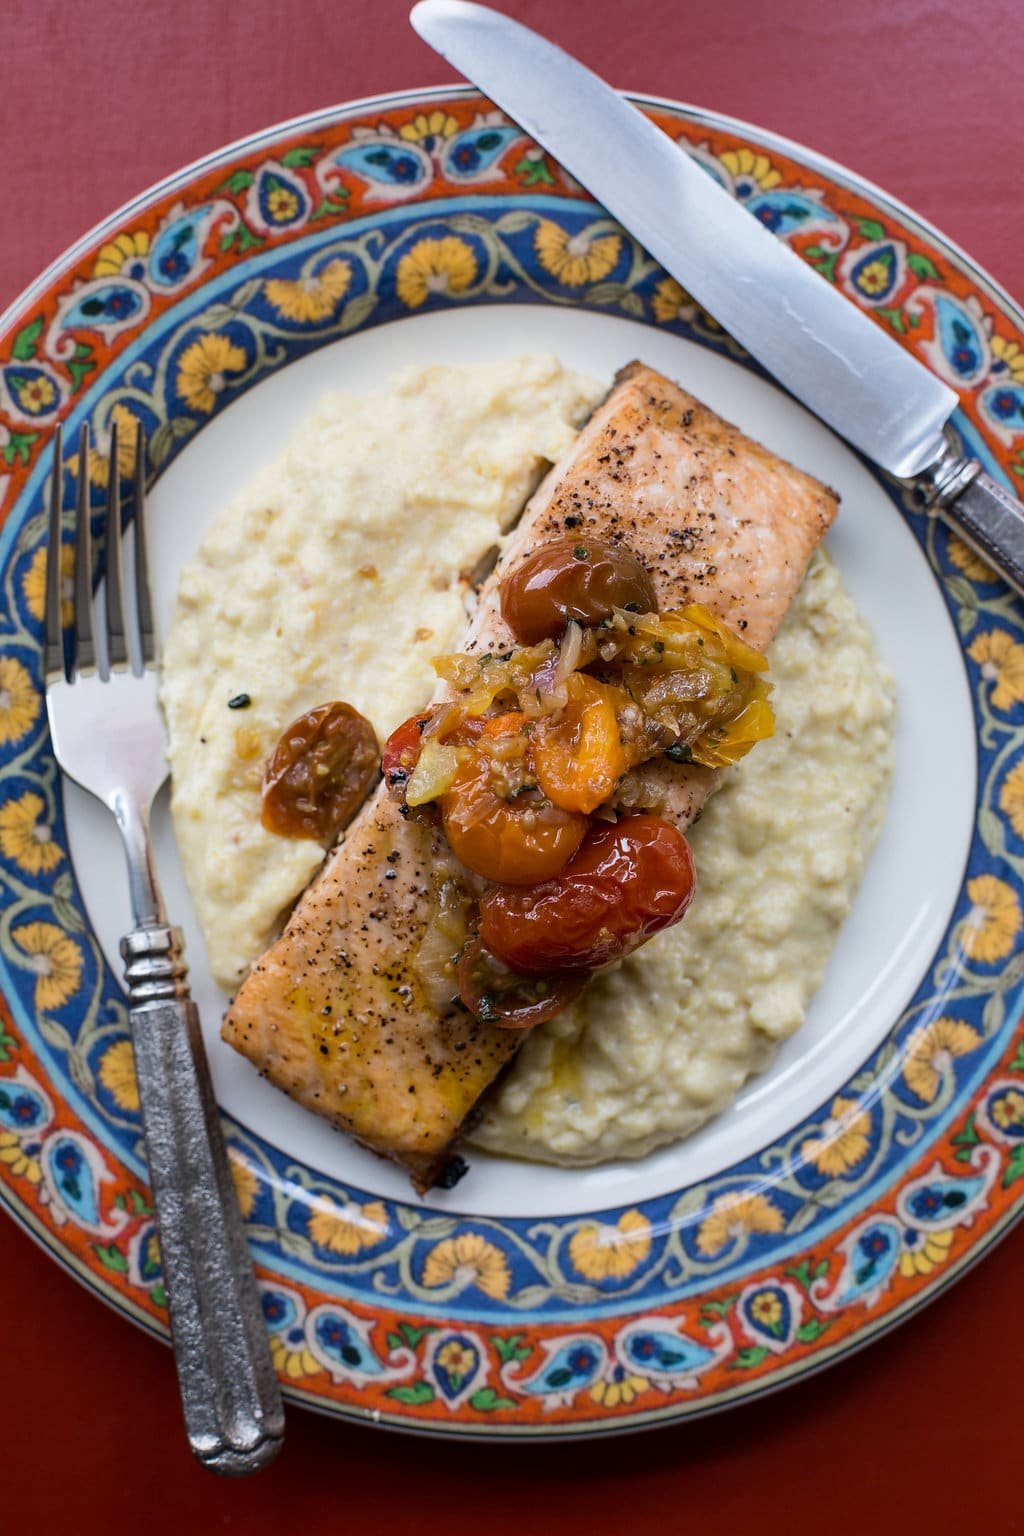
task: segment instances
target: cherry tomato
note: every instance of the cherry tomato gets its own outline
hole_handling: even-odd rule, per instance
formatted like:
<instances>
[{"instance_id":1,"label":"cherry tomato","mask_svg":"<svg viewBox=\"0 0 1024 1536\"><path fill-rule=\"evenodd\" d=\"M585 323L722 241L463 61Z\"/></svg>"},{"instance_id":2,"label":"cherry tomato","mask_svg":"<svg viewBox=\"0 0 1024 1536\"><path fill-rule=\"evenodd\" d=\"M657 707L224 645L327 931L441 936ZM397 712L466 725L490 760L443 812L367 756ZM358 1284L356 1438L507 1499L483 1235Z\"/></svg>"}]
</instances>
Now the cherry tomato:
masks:
<instances>
[{"instance_id":1,"label":"cherry tomato","mask_svg":"<svg viewBox=\"0 0 1024 1536\"><path fill-rule=\"evenodd\" d=\"M348 704L333 701L305 713L287 727L263 769L261 824L269 831L284 836L313 838L329 846L352 818L377 775L379 748L372 724Z\"/></svg>"},{"instance_id":2,"label":"cherry tomato","mask_svg":"<svg viewBox=\"0 0 1024 1536\"><path fill-rule=\"evenodd\" d=\"M657 612L657 600L650 576L641 563L627 550L611 544L583 537L578 540L562 538L541 544L503 580L500 590L501 613L519 640L528 646L560 635L569 619L592 625L611 616L614 608L631 606L638 612Z\"/></svg>"},{"instance_id":3,"label":"cherry tomato","mask_svg":"<svg viewBox=\"0 0 1024 1536\"><path fill-rule=\"evenodd\" d=\"M486 878L514 886L531 886L560 872L582 841L587 825L587 818L554 805L535 787L521 787L523 769L530 766L520 760L509 769L485 747L483 737L479 745L467 750L457 769L455 780L440 802L444 831L455 856L469 869Z\"/></svg>"},{"instance_id":4,"label":"cherry tomato","mask_svg":"<svg viewBox=\"0 0 1024 1536\"><path fill-rule=\"evenodd\" d=\"M488 952L478 939L471 942L464 951L458 967L459 996L467 1010L483 1023L509 1029L526 1029L545 1021L564 1009L578 996L588 978L582 972L564 972L553 977L525 976L517 974Z\"/></svg>"},{"instance_id":5,"label":"cherry tomato","mask_svg":"<svg viewBox=\"0 0 1024 1536\"><path fill-rule=\"evenodd\" d=\"M535 732L534 757L538 782L550 801L564 809L589 814L609 798L617 782L628 766L616 714L616 704L630 704L629 696L582 673L574 673L567 682L568 702L561 716L551 724L541 723Z\"/></svg>"},{"instance_id":6,"label":"cherry tomato","mask_svg":"<svg viewBox=\"0 0 1024 1536\"><path fill-rule=\"evenodd\" d=\"M381 761L381 771L387 788L404 793L404 787L416 766L420 755L422 729L431 718L429 711L409 718L394 730L386 742Z\"/></svg>"},{"instance_id":7,"label":"cherry tomato","mask_svg":"<svg viewBox=\"0 0 1024 1536\"><path fill-rule=\"evenodd\" d=\"M695 873L689 846L684 836L665 821L650 815L636 815L615 823L594 824L576 853L559 876L527 891L507 886L490 891L481 901L480 940L486 948L516 971L545 974L556 968L599 968L623 958L654 934L680 920L693 896Z\"/></svg>"}]
</instances>

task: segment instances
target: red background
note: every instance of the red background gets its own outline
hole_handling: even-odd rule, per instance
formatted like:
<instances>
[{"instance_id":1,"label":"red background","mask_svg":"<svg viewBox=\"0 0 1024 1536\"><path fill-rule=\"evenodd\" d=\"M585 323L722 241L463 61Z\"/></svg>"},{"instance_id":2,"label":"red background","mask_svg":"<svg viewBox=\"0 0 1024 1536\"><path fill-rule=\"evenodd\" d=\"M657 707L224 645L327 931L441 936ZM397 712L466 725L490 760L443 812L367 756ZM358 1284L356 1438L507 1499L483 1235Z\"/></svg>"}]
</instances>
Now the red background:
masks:
<instances>
[{"instance_id":1,"label":"red background","mask_svg":"<svg viewBox=\"0 0 1024 1536\"><path fill-rule=\"evenodd\" d=\"M1024 1530L1019 1469L1023 1228L931 1308L864 1353L785 1393L709 1420L615 1441L506 1447L409 1440L290 1412L288 1444L275 1466L247 1484L220 1483L193 1465L183 1442L170 1355L84 1292L9 1222L1 1222L0 1531L28 1522L44 1536L138 1528L156 1536L187 1531L410 1533L634 1530L788 1533L812 1515L836 1531L951 1533L963 1524L1003 1533ZM619 85L709 106L805 141L882 185L939 225L1020 298L1024 293L1024 208L1017 161L1024 116L1017 65L1020 0L864 0L847 7L816 0L650 0L640 7L629 0L505 0L504 8L545 31ZM75 237L129 196L198 155L269 123L346 98L453 78L407 26L405 0L188 0L130 7L121 0L4 0L0 111L5 149L0 224L0 309Z\"/></svg>"}]
</instances>

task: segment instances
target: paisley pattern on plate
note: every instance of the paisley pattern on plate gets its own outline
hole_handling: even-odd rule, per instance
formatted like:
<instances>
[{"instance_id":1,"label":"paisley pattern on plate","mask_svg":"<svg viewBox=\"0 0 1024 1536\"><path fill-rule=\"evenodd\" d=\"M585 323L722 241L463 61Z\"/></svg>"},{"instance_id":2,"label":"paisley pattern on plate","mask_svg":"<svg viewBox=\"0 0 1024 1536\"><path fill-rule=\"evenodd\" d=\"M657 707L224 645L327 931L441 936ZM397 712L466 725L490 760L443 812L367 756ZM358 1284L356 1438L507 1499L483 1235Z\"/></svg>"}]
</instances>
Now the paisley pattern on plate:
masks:
<instances>
[{"instance_id":1,"label":"paisley pattern on plate","mask_svg":"<svg viewBox=\"0 0 1024 1536\"><path fill-rule=\"evenodd\" d=\"M776 1384L860 1342L943 1285L1017 1214L1024 1196L1024 913L1024 614L1018 601L954 538L886 483L931 564L961 636L973 694L980 770L976 831L952 924L917 993L880 1048L832 1100L777 1144L699 1185L622 1209L540 1220L465 1218L370 1196L292 1162L249 1128L227 1122L239 1197L256 1252L274 1359L290 1389L326 1409L467 1433L608 1429L698 1411ZM66 498L85 474L101 498L110 426L144 422L155 474L236 394L303 353L362 327L445 306L526 301L590 307L663 327L756 366L543 152L472 92L452 90L384 100L275 131L207 162L109 222L12 313L0 346L0 562L4 591L0 657L0 950L6 996L0 1028L0 1194L13 1212L96 1288L155 1331L167 1327L159 1249L141 1169L138 1101L120 986L105 965L75 887L39 686L44 517L54 423L90 420L100 453L67 467ZM661 103L647 108L748 209L960 391L959 436L1007 484L1024 483L1024 335L1020 313L931 230L811 156L732 124ZM122 432L120 450L129 469L134 437Z\"/></svg>"}]
</instances>

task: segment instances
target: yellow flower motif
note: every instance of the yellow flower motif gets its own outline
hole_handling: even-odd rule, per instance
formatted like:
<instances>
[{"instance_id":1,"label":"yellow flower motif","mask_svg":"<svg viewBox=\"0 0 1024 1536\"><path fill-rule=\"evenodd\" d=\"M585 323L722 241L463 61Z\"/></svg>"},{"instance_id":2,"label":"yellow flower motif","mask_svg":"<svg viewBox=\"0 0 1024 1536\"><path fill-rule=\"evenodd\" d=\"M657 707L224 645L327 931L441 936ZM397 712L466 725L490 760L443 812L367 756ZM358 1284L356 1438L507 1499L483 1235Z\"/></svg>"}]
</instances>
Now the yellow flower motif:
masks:
<instances>
[{"instance_id":1,"label":"yellow flower motif","mask_svg":"<svg viewBox=\"0 0 1024 1536\"><path fill-rule=\"evenodd\" d=\"M818 1172L829 1177L837 1177L849 1171L862 1161L867 1154L870 1143L870 1117L864 1110L857 1110L857 1100L838 1097L832 1103L829 1120L821 1127L820 1134L804 1141L801 1150L803 1157L813 1163Z\"/></svg>"},{"instance_id":2,"label":"yellow flower motif","mask_svg":"<svg viewBox=\"0 0 1024 1536\"><path fill-rule=\"evenodd\" d=\"M621 1379L600 1380L589 1390L591 1399L605 1408L611 1409L621 1405L630 1405L638 1395L648 1389L649 1383L647 1379L638 1375L623 1375Z\"/></svg>"},{"instance_id":3,"label":"yellow flower motif","mask_svg":"<svg viewBox=\"0 0 1024 1536\"><path fill-rule=\"evenodd\" d=\"M301 324L315 323L330 317L350 286L352 274L351 266L346 260L334 259L316 274L294 280L272 279L265 282L265 293L269 303L286 318Z\"/></svg>"},{"instance_id":4,"label":"yellow flower motif","mask_svg":"<svg viewBox=\"0 0 1024 1536\"><path fill-rule=\"evenodd\" d=\"M32 1184L38 1184L42 1176L41 1166L37 1159L25 1152L20 1139L12 1132L3 1130L0 1134L0 1163L7 1165L16 1177L22 1177Z\"/></svg>"},{"instance_id":5,"label":"yellow flower motif","mask_svg":"<svg viewBox=\"0 0 1024 1536\"><path fill-rule=\"evenodd\" d=\"M452 235L438 239L423 239L399 259L396 276L396 287L399 298L408 308L416 308L423 304L431 294L460 294L470 287L477 275L477 260L472 248L466 241Z\"/></svg>"},{"instance_id":6,"label":"yellow flower motif","mask_svg":"<svg viewBox=\"0 0 1024 1536\"><path fill-rule=\"evenodd\" d=\"M674 278L666 277L657 284L652 297L652 308L656 319L663 323L689 318L692 314L695 306L692 298Z\"/></svg>"},{"instance_id":7,"label":"yellow flower motif","mask_svg":"<svg viewBox=\"0 0 1024 1536\"><path fill-rule=\"evenodd\" d=\"M1024 646L1014 642L1010 634L1003 630L992 630L976 637L968 649L969 655L980 665L982 678L995 683L991 696L991 703L996 709L1009 710L1016 703L1024 701Z\"/></svg>"},{"instance_id":8,"label":"yellow flower motif","mask_svg":"<svg viewBox=\"0 0 1024 1536\"><path fill-rule=\"evenodd\" d=\"M375 1246L385 1237L388 1231L388 1218L385 1206L377 1200L361 1206L352 1200L339 1204L326 1195L316 1199L309 1221L309 1236L318 1246L336 1254L350 1257Z\"/></svg>"},{"instance_id":9,"label":"yellow flower motif","mask_svg":"<svg viewBox=\"0 0 1024 1536\"><path fill-rule=\"evenodd\" d=\"M508 1261L500 1249L476 1233L464 1233L456 1237L442 1240L427 1255L422 1277L423 1286L431 1288L457 1283L460 1290L472 1284L491 1299L502 1300L508 1295L511 1279Z\"/></svg>"},{"instance_id":10,"label":"yellow flower motif","mask_svg":"<svg viewBox=\"0 0 1024 1536\"><path fill-rule=\"evenodd\" d=\"M51 1011L64 1005L76 991L81 981L83 963L81 950L76 943L54 924L43 921L35 921L12 930L12 938L29 960L28 969L35 972L34 1004L39 1012Z\"/></svg>"},{"instance_id":11,"label":"yellow flower motif","mask_svg":"<svg viewBox=\"0 0 1024 1536\"><path fill-rule=\"evenodd\" d=\"M471 1372L477 1363L475 1354L460 1342L453 1339L444 1344L436 1356L438 1365L451 1375L463 1376Z\"/></svg>"},{"instance_id":12,"label":"yellow flower motif","mask_svg":"<svg viewBox=\"0 0 1024 1536\"><path fill-rule=\"evenodd\" d=\"M146 1240L141 1266L143 1273L156 1274L162 1267L162 1259L157 1231L153 1231Z\"/></svg>"},{"instance_id":13,"label":"yellow flower motif","mask_svg":"<svg viewBox=\"0 0 1024 1536\"><path fill-rule=\"evenodd\" d=\"M51 827L40 819L45 810L45 801L30 790L18 797L0 806L0 851L26 872L35 875L52 870L63 858L62 849L53 841Z\"/></svg>"},{"instance_id":14,"label":"yellow flower motif","mask_svg":"<svg viewBox=\"0 0 1024 1536\"><path fill-rule=\"evenodd\" d=\"M971 580L990 582L996 578L991 567L967 545L957 537L951 535L948 545L948 552L951 562Z\"/></svg>"},{"instance_id":15,"label":"yellow flower motif","mask_svg":"<svg viewBox=\"0 0 1024 1536\"><path fill-rule=\"evenodd\" d=\"M924 1233L923 1242L911 1249L900 1254L899 1269L901 1275L908 1278L918 1275L927 1275L948 1259L951 1246L955 1235L953 1230Z\"/></svg>"},{"instance_id":16,"label":"yellow flower motif","mask_svg":"<svg viewBox=\"0 0 1024 1536\"><path fill-rule=\"evenodd\" d=\"M990 337L990 344L992 355L1008 369L1015 381L1024 383L1024 350L1018 342L1005 339L997 335Z\"/></svg>"},{"instance_id":17,"label":"yellow flower motif","mask_svg":"<svg viewBox=\"0 0 1024 1536\"><path fill-rule=\"evenodd\" d=\"M233 1147L229 1147L229 1160L239 1209L243 1219L247 1219L252 1213L259 1191L259 1179L255 1169L249 1159Z\"/></svg>"},{"instance_id":18,"label":"yellow flower motif","mask_svg":"<svg viewBox=\"0 0 1024 1536\"><path fill-rule=\"evenodd\" d=\"M891 276L891 269L889 263L877 257L863 267L855 276L856 285L861 291L870 296L884 292L889 284Z\"/></svg>"},{"instance_id":19,"label":"yellow flower motif","mask_svg":"<svg viewBox=\"0 0 1024 1536\"><path fill-rule=\"evenodd\" d=\"M760 190L769 190L778 185L782 179L781 174L765 155L756 153L747 146L737 150L726 150L718 158L734 180L743 178L754 182Z\"/></svg>"},{"instance_id":20,"label":"yellow flower motif","mask_svg":"<svg viewBox=\"0 0 1024 1536\"><path fill-rule=\"evenodd\" d=\"M101 1083L121 1109L132 1112L139 1111L140 1104L132 1044L128 1038L115 1042L104 1052L99 1065L99 1077Z\"/></svg>"},{"instance_id":21,"label":"yellow flower motif","mask_svg":"<svg viewBox=\"0 0 1024 1536\"><path fill-rule=\"evenodd\" d=\"M1016 894L1010 885L991 875L980 875L967 883L967 892L971 906L960 935L961 946L969 958L986 963L998 961L1010 954L1022 925L1021 908Z\"/></svg>"},{"instance_id":22,"label":"yellow flower motif","mask_svg":"<svg viewBox=\"0 0 1024 1536\"><path fill-rule=\"evenodd\" d=\"M738 1192L729 1192L716 1199L700 1227L697 1240L697 1248L705 1256L714 1256L736 1239L748 1233L778 1233L783 1227L783 1215L767 1196L760 1193L745 1195Z\"/></svg>"},{"instance_id":23,"label":"yellow flower motif","mask_svg":"<svg viewBox=\"0 0 1024 1536\"><path fill-rule=\"evenodd\" d=\"M611 234L594 237L583 231L571 236L561 226L547 219L540 219L534 235L534 248L542 267L566 286L578 286L604 278L614 267L619 258L622 242L620 236Z\"/></svg>"},{"instance_id":24,"label":"yellow flower motif","mask_svg":"<svg viewBox=\"0 0 1024 1536\"><path fill-rule=\"evenodd\" d=\"M121 233L112 241L104 245L97 254L93 270L94 277L114 276L143 263L150 249L150 236L146 231L141 230L131 233Z\"/></svg>"},{"instance_id":25,"label":"yellow flower motif","mask_svg":"<svg viewBox=\"0 0 1024 1536\"><path fill-rule=\"evenodd\" d=\"M770 1329L778 1325L782 1317L782 1306L777 1295L771 1291L763 1291L754 1296L750 1303L749 1309L752 1316L766 1327Z\"/></svg>"},{"instance_id":26,"label":"yellow flower motif","mask_svg":"<svg viewBox=\"0 0 1024 1536\"><path fill-rule=\"evenodd\" d=\"M1007 816L1014 831L1019 837L1024 838L1024 758L1008 774L1000 791L999 800L1000 807Z\"/></svg>"},{"instance_id":27,"label":"yellow flower motif","mask_svg":"<svg viewBox=\"0 0 1024 1536\"><path fill-rule=\"evenodd\" d=\"M11 387L17 398L19 405L31 415L36 415L47 410L53 403L56 397L56 389L52 381L44 375L38 374L30 378L22 378L17 383L13 376L9 381Z\"/></svg>"},{"instance_id":28,"label":"yellow flower motif","mask_svg":"<svg viewBox=\"0 0 1024 1536\"><path fill-rule=\"evenodd\" d=\"M269 190L266 200L267 212L272 223L286 223L295 218L300 206L298 197L294 190L279 182Z\"/></svg>"},{"instance_id":29,"label":"yellow flower motif","mask_svg":"<svg viewBox=\"0 0 1024 1536\"><path fill-rule=\"evenodd\" d=\"M0 744L7 744L18 740L26 734L36 721L40 708L40 697L25 666L13 656L0 656Z\"/></svg>"},{"instance_id":30,"label":"yellow flower motif","mask_svg":"<svg viewBox=\"0 0 1024 1536\"><path fill-rule=\"evenodd\" d=\"M30 614L40 623L44 619L47 551L45 544L36 551L22 578L22 591ZM73 597L74 551L70 544L62 544L60 557L61 571L61 622L64 627L70 626L74 618Z\"/></svg>"},{"instance_id":31,"label":"yellow flower motif","mask_svg":"<svg viewBox=\"0 0 1024 1536\"><path fill-rule=\"evenodd\" d=\"M915 1030L908 1040L906 1057L903 1068L903 1077L913 1092L924 1102L932 1103L938 1092L943 1072L948 1068L953 1057L966 1054L977 1047L981 1039L979 1033L967 1023L947 1017L941 1017Z\"/></svg>"},{"instance_id":32,"label":"yellow flower motif","mask_svg":"<svg viewBox=\"0 0 1024 1536\"><path fill-rule=\"evenodd\" d=\"M569 1257L577 1271L592 1280L621 1279L632 1273L648 1256L651 1246L651 1229L649 1221L637 1209L624 1212L615 1226L593 1222L582 1225L569 1240Z\"/></svg>"},{"instance_id":33,"label":"yellow flower motif","mask_svg":"<svg viewBox=\"0 0 1024 1536\"><path fill-rule=\"evenodd\" d=\"M1004 1130L1019 1128L1024 1122L1024 1092L1012 1088L1001 1096L991 1108L992 1119Z\"/></svg>"},{"instance_id":34,"label":"yellow flower motif","mask_svg":"<svg viewBox=\"0 0 1024 1536\"><path fill-rule=\"evenodd\" d=\"M279 1335L271 1335L269 1340L272 1359L276 1371L291 1380L319 1373L322 1367L307 1347L291 1348Z\"/></svg>"},{"instance_id":35,"label":"yellow flower motif","mask_svg":"<svg viewBox=\"0 0 1024 1536\"><path fill-rule=\"evenodd\" d=\"M429 114L419 113L412 121L401 126L399 136L406 141L417 141L430 137L449 137L458 130L458 122L454 117L440 109L436 109Z\"/></svg>"},{"instance_id":36,"label":"yellow flower motif","mask_svg":"<svg viewBox=\"0 0 1024 1536\"><path fill-rule=\"evenodd\" d=\"M201 337L186 348L179 359L176 387L180 397L194 410L209 413L213 411L217 394L225 388L228 374L240 372L245 367L246 359L244 350L219 332Z\"/></svg>"},{"instance_id":37,"label":"yellow flower motif","mask_svg":"<svg viewBox=\"0 0 1024 1536\"><path fill-rule=\"evenodd\" d=\"M109 469L110 427L116 423L118 429L117 450L118 469L122 481L129 480L134 474L137 451L139 420L135 413L119 401L111 409L106 428L90 442L88 473L91 483L105 489L109 483ZM80 472L79 453L69 456L68 465L72 474L76 475Z\"/></svg>"}]
</instances>

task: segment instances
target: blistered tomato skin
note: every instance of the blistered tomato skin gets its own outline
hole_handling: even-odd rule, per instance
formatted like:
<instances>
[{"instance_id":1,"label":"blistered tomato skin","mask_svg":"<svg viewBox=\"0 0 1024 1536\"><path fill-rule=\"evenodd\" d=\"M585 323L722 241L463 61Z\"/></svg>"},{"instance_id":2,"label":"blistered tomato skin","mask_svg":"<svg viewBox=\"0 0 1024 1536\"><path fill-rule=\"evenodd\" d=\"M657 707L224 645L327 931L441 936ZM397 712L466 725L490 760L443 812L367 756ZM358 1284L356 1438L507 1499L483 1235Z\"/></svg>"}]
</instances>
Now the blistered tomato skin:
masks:
<instances>
[{"instance_id":1,"label":"blistered tomato skin","mask_svg":"<svg viewBox=\"0 0 1024 1536\"><path fill-rule=\"evenodd\" d=\"M487 951L477 938L466 947L459 964L458 975L460 999L469 1012L485 1024L508 1029L527 1029L546 1021L565 1008L578 996L586 981L585 974L564 971L552 977L527 976L516 974Z\"/></svg>"},{"instance_id":2,"label":"blistered tomato skin","mask_svg":"<svg viewBox=\"0 0 1024 1536\"><path fill-rule=\"evenodd\" d=\"M514 970L531 974L545 974L562 968L596 970L623 958L655 934L682 919L695 888L695 872L687 839L671 825L655 816L637 815L615 823L594 824L560 875L527 891L498 886L480 901L480 939L485 948Z\"/></svg>"},{"instance_id":3,"label":"blistered tomato skin","mask_svg":"<svg viewBox=\"0 0 1024 1536\"><path fill-rule=\"evenodd\" d=\"M643 565L629 551L601 541L563 538L541 544L505 578L500 587L501 614L520 642L530 646L547 638L558 639L570 618L588 626L610 617L616 607L647 613L657 612L657 599L651 579Z\"/></svg>"},{"instance_id":4,"label":"blistered tomato skin","mask_svg":"<svg viewBox=\"0 0 1024 1536\"><path fill-rule=\"evenodd\" d=\"M342 702L330 702L305 713L287 727L263 769L261 821L266 829L281 836L317 839L326 846L332 844L359 807L377 776L379 748L372 724L350 705Z\"/></svg>"},{"instance_id":5,"label":"blistered tomato skin","mask_svg":"<svg viewBox=\"0 0 1024 1536\"><path fill-rule=\"evenodd\" d=\"M457 770L455 781L440 803L445 834L453 853L467 868L489 880L511 885L534 886L562 870L582 840L587 826L587 818L552 805L534 788L506 797L493 758L484 750L469 752Z\"/></svg>"},{"instance_id":6,"label":"blistered tomato skin","mask_svg":"<svg viewBox=\"0 0 1024 1536\"><path fill-rule=\"evenodd\" d=\"M421 749L422 729L431 718L429 712L424 712L405 721L392 732L385 745L381 760L381 771L385 784L390 791L404 794L404 787L415 768Z\"/></svg>"}]
</instances>

